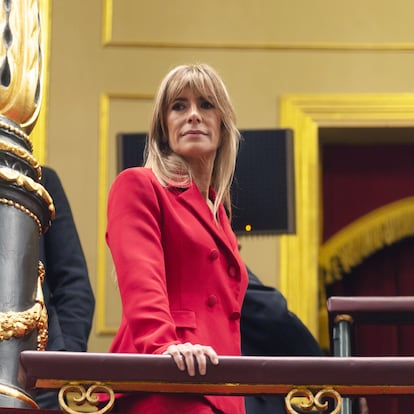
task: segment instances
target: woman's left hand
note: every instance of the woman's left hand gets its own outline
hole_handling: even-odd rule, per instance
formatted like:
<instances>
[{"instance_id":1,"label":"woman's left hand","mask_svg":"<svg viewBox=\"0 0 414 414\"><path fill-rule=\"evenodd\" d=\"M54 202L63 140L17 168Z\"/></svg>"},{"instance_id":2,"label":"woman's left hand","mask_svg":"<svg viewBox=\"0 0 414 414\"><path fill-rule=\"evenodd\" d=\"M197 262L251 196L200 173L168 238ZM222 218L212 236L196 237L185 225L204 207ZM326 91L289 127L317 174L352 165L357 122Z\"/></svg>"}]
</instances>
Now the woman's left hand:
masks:
<instances>
[{"instance_id":1,"label":"woman's left hand","mask_svg":"<svg viewBox=\"0 0 414 414\"><path fill-rule=\"evenodd\" d=\"M175 345L170 345L164 353L165 354L170 354L173 358L178 368L182 371L188 370L187 371L190 376L195 376L196 372L196 366L197 364L199 375L205 375L206 373L207 359L208 357L213 365L218 365L219 361L217 354L211 346L206 346L187 342L187 343Z\"/></svg>"}]
</instances>

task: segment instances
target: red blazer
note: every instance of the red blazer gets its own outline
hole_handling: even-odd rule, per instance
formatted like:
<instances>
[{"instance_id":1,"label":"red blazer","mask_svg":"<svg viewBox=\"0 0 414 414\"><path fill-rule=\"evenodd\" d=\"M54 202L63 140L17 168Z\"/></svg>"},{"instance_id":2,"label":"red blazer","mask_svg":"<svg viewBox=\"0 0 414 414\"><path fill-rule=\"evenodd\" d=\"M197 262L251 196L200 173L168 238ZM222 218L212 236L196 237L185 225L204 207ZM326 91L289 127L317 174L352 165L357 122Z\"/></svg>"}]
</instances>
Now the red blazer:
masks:
<instances>
[{"instance_id":1,"label":"red blazer","mask_svg":"<svg viewBox=\"0 0 414 414\"><path fill-rule=\"evenodd\" d=\"M245 266L239 254L237 241L222 205L218 211L219 225L214 219L212 213L195 184L186 189L168 188L161 185L151 170L146 168L131 168L121 172L113 184L109 194L106 240L111 251L116 270L123 309L121 324L110 348L110 352L159 354L164 352L170 344L189 342L212 346L219 355L240 355L240 312L248 280ZM227 414L244 413L243 397L205 396L213 405Z\"/></svg>"}]
</instances>

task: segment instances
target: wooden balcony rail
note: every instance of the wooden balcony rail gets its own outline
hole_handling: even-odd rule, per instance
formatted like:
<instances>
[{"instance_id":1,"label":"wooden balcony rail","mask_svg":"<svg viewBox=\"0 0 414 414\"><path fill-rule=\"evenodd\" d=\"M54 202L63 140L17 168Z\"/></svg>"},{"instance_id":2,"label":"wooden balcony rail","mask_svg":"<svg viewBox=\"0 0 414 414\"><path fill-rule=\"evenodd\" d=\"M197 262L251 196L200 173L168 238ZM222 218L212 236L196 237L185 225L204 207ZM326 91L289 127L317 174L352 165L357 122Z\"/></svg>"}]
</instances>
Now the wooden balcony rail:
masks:
<instances>
[{"instance_id":1,"label":"wooden balcony rail","mask_svg":"<svg viewBox=\"0 0 414 414\"><path fill-rule=\"evenodd\" d=\"M354 297L346 296L334 296L327 299L327 308L331 319L341 315L349 315L356 323L379 324L399 324L414 323L414 296L359 296Z\"/></svg>"},{"instance_id":2,"label":"wooden balcony rail","mask_svg":"<svg viewBox=\"0 0 414 414\"><path fill-rule=\"evenodd\" d=\"M398 395L414 393L414 357L234 357L221 357L218 366L209 365L206 376L189 377L185 372L178 371L170 356L126 354L23 351L20 357L19 382L25 390L42 389L59 389L59 400L63 411L69 414L87 412L68 406L65 396L68 392L78 393L79 407L94 405L98 413L105 413L112 410L114 392L143 392L235 395L269 394L286 396L287 413L297 413L292 405L293 398L305 397L307 405L327 413L326 399L333 399L333 407L329 413L339 413L343 396L378 395ZM98 403L95 393L107 394L107 400L105 407Z\"/></svg>"}]
</instances>

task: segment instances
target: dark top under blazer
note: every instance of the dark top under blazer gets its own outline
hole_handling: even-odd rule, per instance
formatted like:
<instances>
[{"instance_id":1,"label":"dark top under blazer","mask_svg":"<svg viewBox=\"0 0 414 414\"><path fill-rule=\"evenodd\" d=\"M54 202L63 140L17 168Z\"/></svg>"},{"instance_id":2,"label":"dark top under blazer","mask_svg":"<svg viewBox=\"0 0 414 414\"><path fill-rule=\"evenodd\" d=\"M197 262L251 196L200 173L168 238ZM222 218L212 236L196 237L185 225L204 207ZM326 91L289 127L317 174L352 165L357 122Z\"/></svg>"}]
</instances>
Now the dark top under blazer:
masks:
<instances>
[{"instance_id":1,"label":"dark top under blazer","mask_svg":"<svg viewBox=\"0 0 414 414\"><path fill-rule=\"evenodd\" d=\"M248 269L249 282L243 304L241 322L242 351L243 355L260 356L322 356L323 353L313 335L297 316L289 310L285 297L276 289L265 285ZM286 414L284 397L261 396L246 397L246 414Z\"/></svg>"}]
</instances>

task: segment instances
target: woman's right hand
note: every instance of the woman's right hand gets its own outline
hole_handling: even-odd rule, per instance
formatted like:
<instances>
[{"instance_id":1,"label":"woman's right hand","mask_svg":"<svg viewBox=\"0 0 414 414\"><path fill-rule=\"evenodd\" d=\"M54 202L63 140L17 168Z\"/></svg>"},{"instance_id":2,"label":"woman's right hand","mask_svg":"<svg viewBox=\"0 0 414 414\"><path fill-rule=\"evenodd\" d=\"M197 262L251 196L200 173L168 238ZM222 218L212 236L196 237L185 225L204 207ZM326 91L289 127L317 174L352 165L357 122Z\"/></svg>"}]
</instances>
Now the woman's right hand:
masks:
<instances>
[{"instance_id":1,"label":"woman's right hand","mask_svg":"<svg viewBox=\"0 0 414 414\"><path fill-rule=\"evenodd\" d=\"M218 365L219 362L218 355L212 347L187 342L187 343L175 345L170 345L164 353L172 356L179 370L184 371L186 370L190 376L195 376L197 367L200 375L206 375L207 359L208 357L213 365Z\"/></svg>"}]
</instances>

